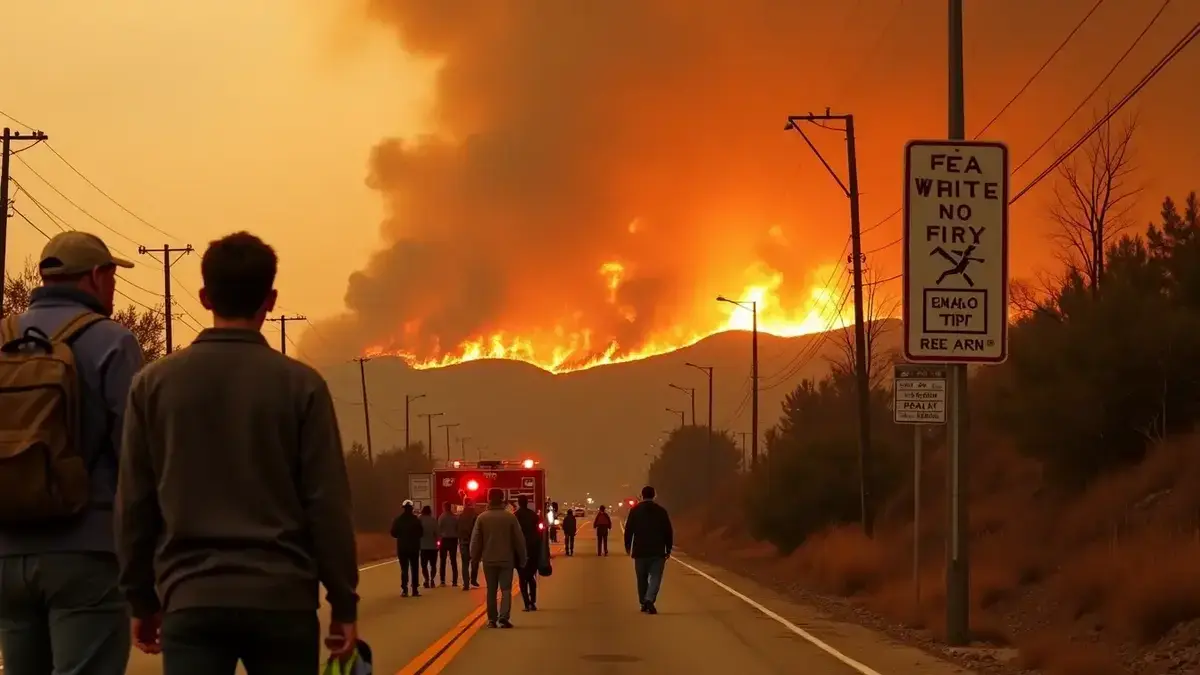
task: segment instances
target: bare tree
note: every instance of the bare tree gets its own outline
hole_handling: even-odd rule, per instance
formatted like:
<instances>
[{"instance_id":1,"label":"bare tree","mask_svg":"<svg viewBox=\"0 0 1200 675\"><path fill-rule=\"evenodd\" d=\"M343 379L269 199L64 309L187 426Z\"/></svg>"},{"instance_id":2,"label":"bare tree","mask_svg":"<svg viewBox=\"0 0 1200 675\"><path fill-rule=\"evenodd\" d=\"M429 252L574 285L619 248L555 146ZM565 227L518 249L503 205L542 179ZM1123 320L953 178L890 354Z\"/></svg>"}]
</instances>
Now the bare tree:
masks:
<instances>
[{"instance_id":1,"label":"bare tree","mask_svg":"<svg viewBox=\"0 0 1200 675\"><path fill-rule=\"evenodd\" d=\"M1130 223L1128 216L1141 188L1133 184L1132 175L1135 170L1132 141L1137 127L1137 118L1131 116L1120 122L1110 120L1102 125L1099 130L1078 153L1058 168L1059 178L1050 214L1059 227L1054 237L1061 245L1063 262L1081 268L1092 294L1097 293L1104 277L1106 248Z\"/></svg>"},{"instance_id":2,"label":"bare tree","mask_svg":"<svg viewBox=\"0 0 1200 675\"><path fill-rule=\"evenodd\" d=\"M868 381L873 389L881 386L890 375L889 366L896 361L898 354L896 349L884 349L882 338L890 331L897 327L897 316L900 305L899 295L888 290L888 284L898 280L898 276L887 276L879 268L865 267L863 271L863 315L865 325ZM839 354L832 359L834 367L849 373L855 372L855 326L851 323L844 326L840 333L838 342Z\"/></svg>"}]
</instances>

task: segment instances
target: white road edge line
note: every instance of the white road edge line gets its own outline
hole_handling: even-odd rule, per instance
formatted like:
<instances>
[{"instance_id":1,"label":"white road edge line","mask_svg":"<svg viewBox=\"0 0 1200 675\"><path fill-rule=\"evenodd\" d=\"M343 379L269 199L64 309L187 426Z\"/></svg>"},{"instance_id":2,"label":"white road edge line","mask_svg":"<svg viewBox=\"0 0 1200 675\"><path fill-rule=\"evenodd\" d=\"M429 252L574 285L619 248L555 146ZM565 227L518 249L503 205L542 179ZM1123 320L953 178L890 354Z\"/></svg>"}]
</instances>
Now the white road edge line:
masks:
<instances>
[{"instance_id":1,"label":"white road edge line","mask_svg":"<svg viewBox=\"0 0 1200 675\"><path fill-rule=\"evenodd\" d=\"M786 628L790 631L856 671L862 675L883 675L877 671L858 661L844 654L815 636L794 624L787 619L756 601L690 564L681 560L673 555L672 559L679 564L684 566L728 593L739 599ZM680 554L685 552L676 549Z\"/></svg>"},{"instance_id":2,"label":"white road edge line","mask_svg":"<svg viewBox=\"0 0 1200 675\"><path fill-rule=\"evenodd\" d=\"M358 571L361 572L380 567L396 563L398 559L393 557L385 560L380 561L367 565L358 568Z\"/></svg>"}]
</instances>

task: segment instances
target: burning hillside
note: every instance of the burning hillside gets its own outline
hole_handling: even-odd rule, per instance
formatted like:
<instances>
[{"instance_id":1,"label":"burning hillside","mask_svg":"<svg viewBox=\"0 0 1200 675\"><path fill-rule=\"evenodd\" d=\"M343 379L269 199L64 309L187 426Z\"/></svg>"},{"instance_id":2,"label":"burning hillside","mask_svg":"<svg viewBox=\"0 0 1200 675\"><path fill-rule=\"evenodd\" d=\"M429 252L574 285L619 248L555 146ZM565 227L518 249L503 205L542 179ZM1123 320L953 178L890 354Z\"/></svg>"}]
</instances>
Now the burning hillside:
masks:
<instances>
[{"instance_id":1,"label":"burning hillside","mask_svg":"<svg viewBox=\"0 0 1200 675\"><path fill-rule=\"evenodd\" d=\"M319 340L305 340L308 353L400 354L420 368L479 358L516 358L559 372L679 349L721 330L750 328L751 314L714 297L759 301L759 330L785 336L825 331L846 316L844 263L837 259L845 236L845 201L826 180L809 189L798 170L801 149L780 130L790 103L778 94L798 81L789 56L795 45L794 26L812 19L812 8L784 3L726 3L693 13L672 0L620 0L606 3L371 0L371 19L394 29L404 50L438 64L426 136L381 141L370 157L368 182L383 198L388 214L381 228L383 247L348 282L345 314L318 324Z\"/></svg>"}]
</instances>

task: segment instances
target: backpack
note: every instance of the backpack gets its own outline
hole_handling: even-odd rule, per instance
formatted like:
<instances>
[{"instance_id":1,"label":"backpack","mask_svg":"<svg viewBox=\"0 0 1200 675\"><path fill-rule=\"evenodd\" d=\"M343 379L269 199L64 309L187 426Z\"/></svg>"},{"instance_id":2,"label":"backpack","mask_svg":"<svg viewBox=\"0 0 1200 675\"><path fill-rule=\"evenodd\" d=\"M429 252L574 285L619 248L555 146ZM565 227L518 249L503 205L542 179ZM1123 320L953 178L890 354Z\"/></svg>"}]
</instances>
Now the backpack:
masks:
<instances>
[{"instance_id":1,"label":"backpack","mask_svg":"<svg viewBox=\"0 0 1200 675\"><path fill-rule=\"evenodd\" d=\"M26 524L63 519L80 513L88 504L90 495L90 470L80 449L82 384L71 344L86 330L106 317L87 310L70 320L51 337L34 327L21 333L16 315L7 317L0 324L0 524Z\"/></svg>"}]
</instances>

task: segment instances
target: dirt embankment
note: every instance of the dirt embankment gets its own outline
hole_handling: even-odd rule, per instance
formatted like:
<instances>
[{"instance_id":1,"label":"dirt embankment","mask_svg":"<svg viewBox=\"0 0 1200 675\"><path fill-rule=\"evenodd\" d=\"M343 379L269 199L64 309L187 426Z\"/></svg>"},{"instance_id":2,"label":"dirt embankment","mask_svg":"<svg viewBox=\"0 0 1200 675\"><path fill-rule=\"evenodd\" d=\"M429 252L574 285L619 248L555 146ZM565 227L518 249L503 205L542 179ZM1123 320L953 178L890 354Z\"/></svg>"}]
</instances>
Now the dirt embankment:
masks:
<instances>
[{"instance_id":1,"label":"dirt embankment","mask_svg":"<svg viewBox=\"0 0 1200 675\"><path fill-rule=\"evenodd\" d=\"M360 565L365 565L395 557L395 542L389 535L378 533L360 533L356 534L357 557Z\"/></svg>"},{"instance_id":2,"label":"dirt embankment","mask_svg":"<svg viewBox=\"0 0 1200 675\"><path fill-rule=\"evenodd\" d=\"M689 553L760 579L842 618L861 622L986 674L1045 673L1055 675L1200 674L1200 437L1178 440L1156 450L1140 467L1106 479L1074 498L1054 497L1043 485L1037 466L1005 451L992 451L976 459L971 485L971 627L978 649L952 650L944 647L944 493L936 488L922 497L920 596L912 574L913 538L911 493L885 509L876 538L867 540L856 527L838 528L813 538L789 556L781 556L772 546L749 539L737 523L680 524L679 546ZM943 461L934 456L924 470L924 486L944 485Z\"/></svg>"}]
</instances>

